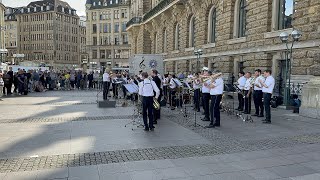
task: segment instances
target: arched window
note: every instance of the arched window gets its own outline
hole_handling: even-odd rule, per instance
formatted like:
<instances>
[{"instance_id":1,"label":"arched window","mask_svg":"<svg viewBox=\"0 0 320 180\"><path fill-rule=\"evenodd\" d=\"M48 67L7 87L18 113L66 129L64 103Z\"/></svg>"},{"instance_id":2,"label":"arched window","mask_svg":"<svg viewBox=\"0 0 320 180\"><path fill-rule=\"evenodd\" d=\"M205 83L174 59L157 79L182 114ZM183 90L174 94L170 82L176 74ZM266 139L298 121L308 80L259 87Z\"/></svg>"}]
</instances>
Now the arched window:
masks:
<instances>
[{"instance_id":1,"label":"arched window","mask_svg":"<svg viewBox=\"0 0 320 180\"><path fill-rule=\"evenodd\" d=\"M180 48L180 41L179 37L180 33L180 28L178 23L175 28L175 35L174 40L175 50L179 50Z\"/></svg>"},{"instance_id":2,"label":"arched window","mask_svg":"<svg viewBox=\"0 0 320 180\"><path fill-rule=\"evenodd\" d=\"M195 18L193 15L190 19L189 26L189 47L194 47L195 43Z\"/></svg>"},{"instance_id":3,"label":"arched window","mask_svg":"<svg viewBox=\"0 0 320 180\"><path fill-rule=\"evenodd\" d=\"M167 46L167 33L165 29L163 32L163 50L162 48L163 53L166 52Z\"/></svg>"},{"instance_id":4,"label":"arched window","mask_svg":"<svg viewBox=\"0 0 320 180\"><path fill-rule=\"evenodd\" d=\"M246 0L237 0L235 5L234 24L234 37L236 38L245 37L246 33L246 8L247 4Z\"/></svg>"},{"instance_id":5,"label":"arched window","mask_svg":"<svg viewBox=\"0 0 320 180\"><path fill-rule=\"evenodd\" d=\"M213 6L209 13L208 24L208 43L215 43L216 41L216 19L217 17L216 10Z\"/></svg>"},{"instance_id":6,"label":"arched window","mask_svg":"<svg viewBox=\"0 0 320 180\"><path fill-rule=\"evenodd\" d=\"M289 28L292 28L292 21L294 10L294 0L274 0L273 3L274 3L273 8L274 14L272 15L276 16L273 18L274 24L274 28L272 29L279 30L285 29Z\"/></svg>"},{"instance_id":7,"label":"arched window","mask_svg":"<svg viewBox=\"0 0 320 180\"><path fill-rule=\"evenodd\" d=\"M246 0L241 0L240 2L239 17L239 36L237 37L243 37L245 36L246 28Z\"/></svg>"}]
</instances>

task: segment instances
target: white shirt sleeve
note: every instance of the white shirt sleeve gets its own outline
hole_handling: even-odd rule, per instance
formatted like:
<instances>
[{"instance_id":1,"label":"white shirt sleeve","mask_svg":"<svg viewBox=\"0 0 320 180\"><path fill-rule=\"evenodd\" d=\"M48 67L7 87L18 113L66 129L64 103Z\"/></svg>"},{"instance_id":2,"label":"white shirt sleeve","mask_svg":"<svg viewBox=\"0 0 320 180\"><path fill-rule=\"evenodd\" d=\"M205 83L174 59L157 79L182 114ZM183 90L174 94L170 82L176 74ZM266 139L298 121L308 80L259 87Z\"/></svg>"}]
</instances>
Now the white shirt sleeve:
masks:
<instances>
[{"instance_id":1,"label":"white shirt sleeve","mask_svg":"<svg viewBox=\"0 0 320 180\"><path fill-rule=\"evenodd\" d=\"M155 82L153 81L151 81L152 86L154 91L156 92L156 96L154 97L158 98L160 95L160 91Z\"/></svg>"},{"instance_id":2,"label":"white shirt sleeve","mask_svg":"<svg viewBox=\"0 0 320 180\"><path fill-rule=\"evenodd\" d=\"M273 82L272 78L267 78L265 82L265 83L268 89L273 83Z\"/></svg>"},{"instance_id":3,"label":"white shirt sleeve","mask_svg":"<svg viewBox=\"0 0 320 180\"><path fill-rule=\"evenodd\" d=\"M143 93L143 82L140 82L139 85L139 95L141 95L142 97Z\"/></svg>"},{"instance_id":4,"label":"white shirt sleeve","mask_svg":"<svg viewBox=\"0 0 320 180\"><path fill-rule=\"evenodd\" d=\"M215 80L216 81L212 84L216 87L221 85L223 81L222 81L219 79Z\"/></svg>"}]
</instances>

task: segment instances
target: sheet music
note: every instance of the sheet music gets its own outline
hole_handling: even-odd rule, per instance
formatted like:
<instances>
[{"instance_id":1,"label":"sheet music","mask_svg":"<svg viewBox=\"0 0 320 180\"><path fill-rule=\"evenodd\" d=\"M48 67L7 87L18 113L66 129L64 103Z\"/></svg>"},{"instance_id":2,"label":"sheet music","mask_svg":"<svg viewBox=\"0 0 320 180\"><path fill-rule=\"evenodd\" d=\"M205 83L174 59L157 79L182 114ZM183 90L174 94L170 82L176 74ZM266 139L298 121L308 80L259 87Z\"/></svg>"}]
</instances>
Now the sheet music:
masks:
<instances>
[{"instance_id":1,"label":"sheet music","mask_svg":"<svg viewBox=\"0 0 320 180\"><path fill-rule=\"evenodd\" d=\"M137 85L135 84L124 84L124 86L128 91L128 92L132 94L133 93L138 93L139 89Z\"/></svg>"}]
</instances>

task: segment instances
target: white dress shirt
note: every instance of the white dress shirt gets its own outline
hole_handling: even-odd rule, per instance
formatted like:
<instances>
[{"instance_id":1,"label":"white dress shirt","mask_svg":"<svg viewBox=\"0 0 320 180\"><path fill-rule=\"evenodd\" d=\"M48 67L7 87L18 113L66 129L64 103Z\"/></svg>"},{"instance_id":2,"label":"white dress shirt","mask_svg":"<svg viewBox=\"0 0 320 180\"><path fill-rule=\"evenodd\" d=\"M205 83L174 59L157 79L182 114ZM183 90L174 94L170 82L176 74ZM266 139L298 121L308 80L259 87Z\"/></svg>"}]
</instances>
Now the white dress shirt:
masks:
<instances>
[{"instance_id":1,"label":"white dress shirt","mask_svg":"<svg viewBox=\"0 0 320 180\"><path fill-rule=\"evenodd\" d=\"M211 84L211 80L208 80L204 83L203 84L202 89L202 93L210 93L210 90L209 85ZM207 86L207 87L204 85L206 82Z\"/></svg>"},{"instance_id":2,"label":"white dress shirt","mask_svg":"<svg viewBox=\"0 0 320 180\"><path fill-rule=\"evenodd\" d=\"M244 90L248 91L249 89L250 91L251 86L251 82L250 84L251 78L248 78L246 81L244 88Z\"/></svg>"},{"instance_id":3,"label":"white dress shirt","mask_svg":"<svg viewBox=\"0 0 320 180\"><path fill-rule=\"evenodd\" d=\"M170 80L170 87L171 89L175 89L177 86L177 81L179 80L172 78Z\"/></svg>"},{"instance_id":4,"label":"white dress shirt","mask_svg":"<svg viewBox=\"0 0 320 180\"><path fill-rule=\"evenodd\" d=\"M154 96L154 92L155 90L156 94L155 98L158 98L160 94L160 91L155 82L149 79L144 79L143 81L139 83L139 95L146 97L152 97Z\"/></svg>"},{"instance_id":5,"label":"white dress shirt","mask_svg":"<svg viewBox=\"0 0 320 180\"><path fill-rule=\"evenodd\" d=\"M196 89L194 90L199 89L200 89L200 83L196 84L198 83L195 83L195 81L200 81L198 80L194 80L193 83L193 89Z\"/></svg>"},{"instance_id":6,"label":"white dress shirt","mask_svg":"<svg viewBox=\"0 0 320 180\"><path fill-rule=\"evenodd\" d=\"M105 72L103 75L103 82L110 82L110 78L109 74Z\"/></svg>"},{"instance_id":7,"label":"white dress shirt","mask_svg":"<svg viewBox=\"0 0 320 180\"><path fill-rule=\"evenodd\" d=\"M222 78L220 78L216 79L213 83L213 84L215 87L210 89L210 95L219 95L223 94L224 87L224 83Z\"/></svg>"},{"instance_id":8,"label":"white dress shirt","mask_svg":"<svg viewBox=\"0 0 320 180\"><path fill-rule=\"evenodd\" d=\"M271 76L270 76L266 78L265 83L265 85L268 87L264 87L263 85L262 91L265 93L270 93L272 94L275 84L275 79Z\"/></svg>"},{"instance_id":9,"label":"white dress shirt","mask_svg":"<svg viewBox=\"0 0 320 180\"><path fill-rule=\"evenodd\" d=\"M237 82L238 82L238 87L240 90L244 90L244 89L246 82L246 78L243 76L239 78Z\"/></svg>"},{"instance_id":10,"label":"white dress shirt","mask_svg":"<svg viewBox=\"0 0 320 180\"><path fill-rule=\"evenodd\" d=\"M262 84L260 82L260 78L264 83L265 80L263 76L260 76L256 78L255 81L254 86L254 90L262 90ZM257 85L261 87L259 87L255 86Z\"/></svg>"}]
</instances>

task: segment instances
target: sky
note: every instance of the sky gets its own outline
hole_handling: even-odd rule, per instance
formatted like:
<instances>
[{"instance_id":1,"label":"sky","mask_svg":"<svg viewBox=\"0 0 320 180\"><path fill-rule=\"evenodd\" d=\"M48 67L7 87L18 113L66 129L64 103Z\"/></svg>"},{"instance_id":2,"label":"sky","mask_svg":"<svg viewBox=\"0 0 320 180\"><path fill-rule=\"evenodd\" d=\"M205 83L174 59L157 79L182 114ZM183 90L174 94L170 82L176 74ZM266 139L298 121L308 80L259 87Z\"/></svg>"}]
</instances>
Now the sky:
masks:
<instances>
[{"instance_id":1,"label":"sky","mask_svg":"<svg viewBox=\"0 0 320 180\"><path fill-rule=\"evenodd\" d=\"M77 10L77 14L80 16L85 15L85 1L87 0L64 0L62 1L68 2L71 7ZM26 6L31 2L37 0L2 0L2 1L5 6L14 7Z\"/></svg>"}]
</instances>

